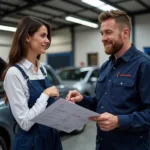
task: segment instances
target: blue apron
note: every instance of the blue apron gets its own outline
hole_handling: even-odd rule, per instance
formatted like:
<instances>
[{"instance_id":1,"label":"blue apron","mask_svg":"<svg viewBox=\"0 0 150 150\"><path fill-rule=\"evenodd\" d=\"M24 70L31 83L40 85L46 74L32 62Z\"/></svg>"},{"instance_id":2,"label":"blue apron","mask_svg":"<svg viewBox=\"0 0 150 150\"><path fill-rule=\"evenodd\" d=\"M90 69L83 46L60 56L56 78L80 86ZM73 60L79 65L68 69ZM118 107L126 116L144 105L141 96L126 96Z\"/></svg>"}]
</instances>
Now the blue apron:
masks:
<instances>
[{"instance_id":1,"label":"blue apron","mask_svg":"<svg viewBox=\"0 0 150 150\"><path fill-rule=\"evenodd\" d=\"M29 131L25 131L20 128L18 125L17 130L17 131L13 146L13 150L62 150L62 145L60 139L59 132L56 130L52 128L42 125L38 124L34 124L30 129ZM34 105L36 101L40 96L43 91L47 88L51 86L49 81L47 78L39 80L29 80L29 78L21 67L17 65L13 65L16 67L20 70L25 79L27 79L27 82L29 90L30 98L29 96L28 106L30 109ZM55 99L51 97L51 98L48 99L48 105L46 106L52 105L50 104L54 103ZM42 67L40 68L44 76L45 75L46 77L46 74L43 69Z\"/></svg>"}]
</instances>

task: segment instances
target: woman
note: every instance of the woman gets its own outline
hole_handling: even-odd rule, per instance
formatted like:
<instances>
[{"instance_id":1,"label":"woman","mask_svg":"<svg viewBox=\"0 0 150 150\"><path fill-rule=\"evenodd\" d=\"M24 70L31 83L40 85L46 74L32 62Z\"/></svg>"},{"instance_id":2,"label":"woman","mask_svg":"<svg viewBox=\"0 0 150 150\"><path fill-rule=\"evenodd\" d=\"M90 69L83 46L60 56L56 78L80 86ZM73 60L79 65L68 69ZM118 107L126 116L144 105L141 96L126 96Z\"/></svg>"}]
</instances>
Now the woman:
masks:
<instances>
[{"instance_id":1,"label":"woman","mask_svg":"<svg viewBox=\"0 0 150 150\"><path fill-rule=\"evenodd\" d=\"M52 128L37 124L31 121L30 120L45 110L47 106L51 104L55 101L54 97L59 97L59 92L55 86L51 86L46 76L46 71L40 63L39 61L40 55L45 53L50 44L51 40L51 35L50 28L49 24L42 20L31 16L27 16L20 21L18 25L16 33L15 33L11 49L9 54L9 58L8 67L4 76L4 87L7 96L5 101L9 101L10 107L13 115L18 124L17 130L16 131L16 135L13 146L13 150L61 150L62 148L58 131Z\"/></svg>"}]
</instances>

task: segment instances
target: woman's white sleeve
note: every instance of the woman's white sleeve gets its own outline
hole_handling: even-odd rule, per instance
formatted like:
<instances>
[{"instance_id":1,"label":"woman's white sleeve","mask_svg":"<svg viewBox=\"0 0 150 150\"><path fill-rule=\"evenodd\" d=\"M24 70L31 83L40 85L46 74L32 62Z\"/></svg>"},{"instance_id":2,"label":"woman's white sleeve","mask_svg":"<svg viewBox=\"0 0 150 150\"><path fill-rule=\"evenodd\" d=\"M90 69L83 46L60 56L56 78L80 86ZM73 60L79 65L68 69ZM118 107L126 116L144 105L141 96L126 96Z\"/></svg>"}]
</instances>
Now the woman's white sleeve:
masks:
<instances>
[{"instance_id":1,"label":"woman's white sleeve","mask_svg":"<svg viewBox=\"0 0 150 150\"><path fill-rule=\"evenodd\" d=\"M35 124L31 121L29 120L34 119L33 118L38 115L45 110L47 103L48 98L49 98L46 94L42 93L38 99L37 98L36 102L31 109L28 106L28 99L26 95L25 96L25 91L22 82L26 82L25 80L23 81L24 78L23 78L21 73L16 69L12 68L12 69L10 68L7 72L4 82L4 88L9 101L12 113L14 117L19 125L23 130L27 131Z\"/></svg>"}]
</instances>

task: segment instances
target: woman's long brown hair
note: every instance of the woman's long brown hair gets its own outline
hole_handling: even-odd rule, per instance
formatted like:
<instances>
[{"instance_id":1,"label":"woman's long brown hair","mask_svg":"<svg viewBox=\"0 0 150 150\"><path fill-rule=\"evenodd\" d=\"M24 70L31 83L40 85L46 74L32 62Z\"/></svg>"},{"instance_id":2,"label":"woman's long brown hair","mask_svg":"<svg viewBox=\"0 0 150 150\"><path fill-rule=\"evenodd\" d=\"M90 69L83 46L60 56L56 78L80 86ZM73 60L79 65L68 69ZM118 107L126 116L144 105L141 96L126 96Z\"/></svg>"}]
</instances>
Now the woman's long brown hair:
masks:
<instances>
[{"instance_id":1,"label":"woman's long brown hair","mask_svg":"<svg viewBox=\"0 0 150 150\"><path fill-rule=\"evenodd\" d=\"M33 36L36 31L43 25L47 27L48 33L47 38L48 36L49 41L51 41L51 32L50 25L46 22L41 19L35 17L29 16L27 16L20 20L20 21L17 27L17 29L14 35L13 42L12 40L12 44L8 57L8 63L7 67L3 73L2 78L4 80L6 74L8 69L15 64L19 62L25 58L27 54L28 49L26 41L26 38L29 34L29 36ZM5 97L5 102L7 103L8 101L7 94ZM37 58L38 60L40 57L40 55L38 55ZM49 43L48 48L50 45Z\"/></svg>"}]
</instances>

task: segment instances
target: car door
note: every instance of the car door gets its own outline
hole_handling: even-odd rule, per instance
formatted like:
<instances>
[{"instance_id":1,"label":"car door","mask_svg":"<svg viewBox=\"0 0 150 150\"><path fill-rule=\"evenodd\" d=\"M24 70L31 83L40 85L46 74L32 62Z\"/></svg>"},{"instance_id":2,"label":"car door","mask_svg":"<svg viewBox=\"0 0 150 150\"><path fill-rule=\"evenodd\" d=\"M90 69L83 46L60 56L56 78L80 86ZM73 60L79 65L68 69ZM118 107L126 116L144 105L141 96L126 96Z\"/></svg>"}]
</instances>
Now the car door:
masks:
<instances>
[{"instance_id":1,"label":"car door","mask_svg":"<svg viewBox=\"0 0 150 150\"><path fill-rule=\"evenodd\" d=\"M12 114L11 116L8 104L6 105L4 101L4 90L2 86L2 81L0 81L0 150L2 149L3 150L10 149L11 146L14 138L13 128L14 120L12 117Z\"/></svg>"},{"instance_id":2,"label":"car door","mask_svg":"<svg viewBox=\"0 0 150 150\"><path fill-rule=\"evenodd\" d=\"M94 69L91 74L89 78L89 82L91 83L91 87L92 91L91 90L92 95L90 96L95 96L95 92L96 84L98 77L98 69Z\"/></svg>"}]
</instances>

